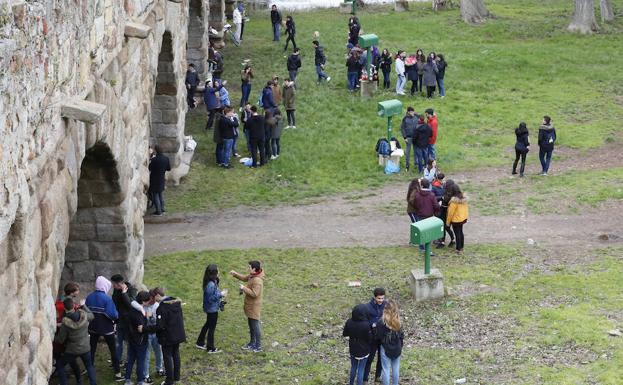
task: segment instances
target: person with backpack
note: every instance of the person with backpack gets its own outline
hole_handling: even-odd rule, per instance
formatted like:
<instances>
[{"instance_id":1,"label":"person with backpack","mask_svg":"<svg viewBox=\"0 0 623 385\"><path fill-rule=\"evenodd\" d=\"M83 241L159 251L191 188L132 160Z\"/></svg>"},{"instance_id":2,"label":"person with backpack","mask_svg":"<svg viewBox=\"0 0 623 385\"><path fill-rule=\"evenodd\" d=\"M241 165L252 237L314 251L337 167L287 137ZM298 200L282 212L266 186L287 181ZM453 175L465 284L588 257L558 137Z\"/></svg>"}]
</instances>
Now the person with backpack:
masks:
<instances>
[{"instance_id":1,"label":"person with backpack","mask_svg":"<svg viewBox=\"0 0 623 385\"><path fill-rule=\"evenodd\" d=\"M410 161L411 149L413 145L413 140L418 122L419 118L415 112L414 108L411 106L407 106L407 112L401 123L401 127L400 130L406 145L405 158L405 167L408 172L410 168ZM413 153L414 157L413 161L415 165L417 163L416 158L415 147Z\"/></svg>"},{"instance_id":2,"label":"person with backpack","mask_svg":"<svg viewBox=\"0 0 623 385\"><path fill-rule=\"evenodd\" d=\"M553 125L549 116L544 116L543 118L542 125L540 126L538 138L539 152L539 156L540 162L542 166L542 171L541 175L547 176L549 169L555 142L557 137L556 135L556 131Z\"/></svg>"},{"instance_id":3,"label":"person with backpack","mask_svg":"<svg viewBox=\"0 0 623 385\"><path fill-rule=\"evenodd\" d=\"M195 346L200 349L205 350L209 353L213 354L222 352L222 350L215 348L214 337L218 319L218 312L223 309L223 300L228 294L228 289L220 290L218 285L220 281L218 268L215 264L211 264L206 267L203 278L203 309L207 316L206 320L200 332ZM206 333L207 335L207 345L206 342Z\"/></svg>"},{"instance_id":4,"label":"person with backpack","mask_svg":"<svg viewBox=\"0 0 623 385\"><path fill-rule=\"evenodd\" d=\"M289 79L293 82L296 82L296 76L297 78L299 68L301 67L300 49L295 47L293 53L288 56L287 61L287 70L289 75Z\"/></svg>"},{"instance_id":5,"label":"person with backpack","mask_svg":"<svg viewBox=\"0 0 623 385\"><path fill-rule=\"evenodd\" d=\"M529 151L529 131L525 122L521 122L515 130L516 139L515 148L516 157L513 163L512 175L517 175L517 166L520 158L521 158L520 177L523 177L525 168L526 156Z\"/></svg>"},{"instance_id":6,"label":"person with backpack","mask_svg":"<svg viewBox=\"0 0 623 385\"><path fill-rule=\"evenodd\" d=\"M96 385L96 373L91 358L88 329L89 322L93 319L93 315L87 306L83 305L76 308L75 305L77 305L72 297L66 297L63 302L64 308L64 314L61 321L61 325L57 334L54 339L55 342L64 346L64 353L56 360L56 367L58 374L60 385L67 385L67 377L65 371L65 366L69 363L74 363L77 358L81 359L88 375L90 385ZM76 379L80 383L80 376Z\"/></svg>"},{"instance_id":7,"label":"person with backpack","mask_svg":"<svg viewBox=\"0 0 623 385\"><path fill-rule=\"evenodd\" d=\"M351 362L351 366L349 378L349 385L362 385L364 381L364 373L366 364L370 355L372 336L368 318L367 304L359 304L353 308L351 316L346 322L343 331L343 337L349 337L349 351Z\"/></svg>"},{"instance_id":8,"label":"person with backpack","mask_svg":"<svg viewBox=\"0 0 623 385\"><path fill-rule=\"evenodd\" d=\"M467 198L460 189L458 185L454 184L450 189L450 196L452 197L449 202L448 210L446 220L446 225L451 226L456 237L456 251L458 254L462 254L464 246L464 240L463 225L467 222L469 214L468 203Z\"/></svg>"},{"instance_id":9,"label":"person with backpack","mask_svg":"<svg viewBox=\"0 0 623 385\"><path fill-rule=\"evenodd\" d=\"M295 113L296 107L295 109L296 89L294 79L290 78L285 80L282 92L282 96L284 107L286 111L288 125L285 127L296 129Z\"/></svg>"},{"instance_id":10,"label":"person with backpack","mask_svg":"<svg viewBox=\"0 0 623 385\"><path fill-rule=\"evenodd\" d=\"M421 175L428 161L428 148L430 140L432 136L432 128L424 121L424 117L420 116L416 127L413 139L413 143L415 147L415 154L417 162L418 171Z\"/></svg>"},{"instance_id":11,"label":"person with backpack","mask_svg":"<svg viewBox=\"0 0 623 385\"><path fill-rule=\"evenodd\" d=\"M248 322L250 337L250 342L242 347L243 350L249 350L255 353L262 352L261 339L261 328L260 319L262 306L263 292L263 280L265 275L263 270L259 261L250 261L248 265L249 274L240 274L233 270L229 273L235 278L246 283L246 285L241 284L239 288L241 294L244 294L244 312L247 318Z\"/></svg>"},{"instance_id":12,"label":"person with backpack","mask_svg":"<svg viewBox=\"0 0 623 385\"><path fill-rule=\"evenodd\" d=\"M381 379L383 385L390 385L390 371L391 373L391 385L398 385L399 381L400 359L404 342L404 333L402 329L398 307L394 301L388 300L384 308L381 323L377 325L376 332L376 338L380 345L380 357L382 365L382 372Z\"/></svg>"},{"instance_id":13,"label":"person with backpack","mask_svg":"<svg viewBox=\"0 0 623 385\"><path fill-rule=\"evenodd\" d=\"M289 42L291 41L294 49L296 50L297 46L296 45L295 38L296 30L294 21L292 16L288 15L286 18L285 32L287 36L286 43L284 48L284 52L286 52L288 47Z\"/></svg>"},{"instance_id":14,"label":"person with backpack","mask_svg":"<svg viewBox=\"0 0 623 385\"><path fill-rule=\"evenodd\" d=\"M312 43L314 47L315 51L315 63L316 71L318 78L318 84L325 78L328 83L332 78L325 73L324 74L323 70L326 64L326 58L323 47L321 47L319 42L315 39Z\"/></svg>"}]
</instances>

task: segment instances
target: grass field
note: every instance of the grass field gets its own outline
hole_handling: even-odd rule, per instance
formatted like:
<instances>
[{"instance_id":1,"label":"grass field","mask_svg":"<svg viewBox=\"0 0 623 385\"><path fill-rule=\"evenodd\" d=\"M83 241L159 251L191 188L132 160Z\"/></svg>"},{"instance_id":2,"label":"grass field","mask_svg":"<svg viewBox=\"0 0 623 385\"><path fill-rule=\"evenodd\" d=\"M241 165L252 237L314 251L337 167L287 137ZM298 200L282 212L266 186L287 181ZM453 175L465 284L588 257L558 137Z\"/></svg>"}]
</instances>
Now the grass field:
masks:
<instances>
[{"instance_id":1,"label":"grass field","mask_svg":"<svg viewBox=\"0 0 623 385\"><path fill-rule=\"evenodd\" d=\"M444 53L449 63L446 78L447 98L428 100L422 97L402 97L403 105L413 105L419 112L431 106L439 116L440 138L438 144L439 162L445 171L462 170L509 163L509 149L514 142L513 130L521 120L535 133L543 114L551 115L558 130L559 145L580 149L595 148L606 142L618 141L621 127L617 122L623 118L623 75L619 68L623 58L620 42L623 25L620 18L613 24L605 25L601 34L583 37L565 32L572 10L572 1L554 0L545 2L500 0L486 2L496 18L479 27L468 26L460 21L458 9L434 14L427 3L415 3L413 12L396 13L385 7L360 13L363 31L377 34L381 40L380 47L411 52L417 48ZM232 170L223 170L215 166L212 133L204 134L205 116L202 112L187 116L187 133L195 136L199 144L189 176L181 186L168 189L170 211L202 211L241 204L258 205L297 202L305 198L340 192L361 191L384 184L389 180L407 180L411 175L384 176L375 160L374 146L378 138L385 135L385 121L375 115L377 101L396 97L392 92L380 92L368 101L347 92L344 61L347 17L333 10L293 13L297 26L297 41L302 50L303 67L299 74L300 87L297 98L297 130L286 130L282 138L282 156L267 167L253 171L238 165ZM230 44L224 50L226 69L223 79L228 79L233 104L239 100L239 72L242 58L251 58L256 74L250 99L255 102L264 83L274 74L286 77L284 45L271 42L271 29L266 13L251 14L251 22L246 25L243 45L238 48ZM317 30L329 60L327 71L334 79L328 84L316 85L313 63L312 33ZM615 9L623 7L622 1L615 1ZM243 139L240 154L246 153Z\"/></svg>"}]
</instances>

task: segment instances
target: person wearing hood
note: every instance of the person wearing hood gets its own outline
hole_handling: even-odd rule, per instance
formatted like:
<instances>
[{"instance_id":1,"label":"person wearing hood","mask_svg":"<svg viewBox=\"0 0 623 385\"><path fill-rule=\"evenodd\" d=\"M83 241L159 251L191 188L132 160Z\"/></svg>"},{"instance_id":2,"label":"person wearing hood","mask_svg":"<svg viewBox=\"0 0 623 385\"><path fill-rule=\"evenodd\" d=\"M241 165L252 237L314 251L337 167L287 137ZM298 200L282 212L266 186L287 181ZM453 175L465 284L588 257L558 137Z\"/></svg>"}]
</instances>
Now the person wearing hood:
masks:
<instances>
[{"instance_id":1,"label":"person wearing hood","mask_svg":"<svg viewBox=\"0 0 623 385\"><path fill-rule=\"evenodd\" d=\"M242 33L242 29L243 17L241 9L241 4L237 5L239 6L234 7L232 18L233 18L233 23L236 27L235 34L236 40L239 42L241 39Z\"/></svg>"},{"instance_id":2,"label":"person wearing hood","mask_svg":"<svg viewBox=\"0 0 623 385\"><path fill-rule=\"evenodd\" d=\"M521 158L520 177L523 177L525 168L526 156L529 151L529 132L526 123L521 122L515 130L516 140L515 147L516 157L513 163L512 175L517 175L517 166L520 158Z\"/></svg>"},{"instance_id":3,"label":"person wearing hood","mask_svg":"<svg viewBox=\"0 0 623 385\"><path fill-rule=\"evenodd\" d=\"M385 295L386 294L385 289L381 287L376 287L373 292L373 297L366 306L366 309L368 313L368 321L372 335L376 332L377 325L381 323L384 309L386 304ZM363 381L367 382L368 380L372 364L376 355L377 361L374 378L376 383L380 379L382 367L380 359L380 345L376 340L372 339L370 342L370 354L365 365Z\"/></svg>"},{"instance_id":4,"label":"person wearing hood","mask_svg":"<svg viewBox=\"0 0 623 385\"><path fill-rule=\"evenodd\" d=\"M287 59L287 70L291 81L295 83L299 68L301 67L300 50L299 48L295 48L292 54L289 55Z\"/></svg>"},{"instance_id":5,"label":"person wearing hood","mask_svg":"<svg viewBox=\"0 0 623 385\"><path fill-rule=\"evenodd\" d=\"M162 348L163 358L165 368L166 378L162 385L171 385L180 380L181 364L179 349L180 344L187 341L184 326L184 320L181 300L175 297L167 296L162 288L155 288L150 291L150 295L154 297L159 304L156 314L156 325L148 325L143 329L148 333L156 333L157 338Z\"/></svg>"},{"instance_id":6,"label":"person wearing hood","mask_svg":"<svg viewBox=\"0 0 623 385\"><path fill-rule=\"evenodd\" d=\"M112 366L115 374L115 380L123 380L121 373L119 360L115 349L115 323L119 317L117 309L112 299L108 294L113 284L106 278L102 276L98 276L95 283L95 290L86 297L85 305L90 309L93 314L93 319L89 324L88 331L90 335L90 352L92 362L95 362L95 355L99 340L103 337L108 347L110 353Z\"/></svg>"},{"instance_id":7,"label":"person wearing hood","mask_svg":"<svg viewBox=\"0 0 623 385\"><path fill-rule=\"evenodd\" d=\"M415 130L417 126L419 117L412 106L407 107L407 112L401 123L400 130L406 145L405 160L405 166L407 171L409 171L410 165L410 160L411 150L413 143L413 139L415 134ZM417 164L414 148L414 164Z\"/></svg>"},{"instance_id":8,"label":"person wearing hood","mask_svg":"<svg viewBox=\"0 0 623 385\"><path fill-rule=\"evenodd\" d=\"M556 131L553 125L549 116L544 116L543 119L542 124L540 127L538 137L539 153L539 157L542 167L542 171L541 175L547 176L554 148L554 144L556 140Z\"/></svg>"},{"instance_id":9,"label":"person wearing hood","mask_svg":"<svg viewBox=\"0 0 623 385\"><path fill-rule=\"evenodd\" d=\"M349 351L351 362L351 366L349 380L349 385L362 385L364 381L364 373L366 364L370 355L372 336L368 315L368 309L366 304L359 304L353 308L351 317L346 322L343 331L343 337L349 337Z\"/></svg>"},{"instance_id":10,"label":"person wearing hood","mask_svg":"<svg viewBox=\"0 0 623 385\"><path fill-rule=\"evenodd\" d=\"M452 197L449 202L446 220L446 225L449 226L451 225L456 238L456 250L460 255L463 251L464 243L463 225L468 221L469 212L467 198L460 189L458 185L455 184L450 187L450 196Z\"/></svg>"},{"instance_id":11,"label":"person wearing hood","mask_svg":"<svg viewBox=\"0 0 623 385\"><path fill-rule=\"evenodd\" d=\"M67 297L63 302L65 311L61 323L59 331L54 340L56 343L63 344L65 348L63 355L56 362L60 385L67 385L67 377L65 371L65 367L67 363L74 362L78 357L82 360L88 375L90 385L96 385L96 375L91 358L88 329L89 323L93 318L93 315L87 306L83 305L76 309L73 297Z\"/></svg>"},{"instance_id":12,"label":"person wearing hood","mask_svg":"<svg viewBox=\"0 0 623 385\"><path fill-rule=\"evenodd\" d=\"M262 99L262 107L266 110L273 110L276 106L274 99L272 85L273 87L273 82L272 80L267 82L266 86L263 88L261 97Z\"/></svg>"},{"instance_id":13,"label":"person wearing hood","mask_svg":"<svg viewBox=\"0 0 623 385\"><path fill-rule=\"evenodd\" d=\"M259 261L250 261L248 267L249 274L241 274L233 270L229 273L237 279L246 283L246 285L240 284L240 293L244 295L244 310L245 314L248 319L248 323L250 336L250 342L242 347L242 349L252 351L256 353L262 351L261 342L261 327L260 322L263 294L263 280L265 275L263 270Z\"/></svg>"}]
</instances>

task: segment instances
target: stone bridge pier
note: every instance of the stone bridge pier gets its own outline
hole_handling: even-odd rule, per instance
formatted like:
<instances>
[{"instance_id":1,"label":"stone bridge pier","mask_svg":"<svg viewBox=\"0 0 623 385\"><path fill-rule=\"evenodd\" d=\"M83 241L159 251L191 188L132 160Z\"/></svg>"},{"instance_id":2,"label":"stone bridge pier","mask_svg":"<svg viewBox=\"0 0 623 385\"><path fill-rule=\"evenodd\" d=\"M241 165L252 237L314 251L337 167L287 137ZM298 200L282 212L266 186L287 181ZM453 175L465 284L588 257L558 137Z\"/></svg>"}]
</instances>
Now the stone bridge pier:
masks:
<instances>
[{"instance_id":1,"label":"stone bridge pier","mask_svg":"<svg viewBox=\"0 0 623 385\"><path fill-rule=\"evenodd\" d=\"M60 287L67 281L79 281L83 298L91 290L96 276L122 273L134 284L142 283L144 245L143 226L148 180L149 144L161 144L175 168L171 178L178 180L188 170L189 156L183 145L186 108L184 79L188 60L204 63L207 57L209 12L211 3L207 0L94 0L73 2L15 0L0 3L0 182L0 306L4 311L0 333L0 382L4 385L44 385L52 371L52 339L56 328L54 302Z\"/></svg>"}]
</instances>

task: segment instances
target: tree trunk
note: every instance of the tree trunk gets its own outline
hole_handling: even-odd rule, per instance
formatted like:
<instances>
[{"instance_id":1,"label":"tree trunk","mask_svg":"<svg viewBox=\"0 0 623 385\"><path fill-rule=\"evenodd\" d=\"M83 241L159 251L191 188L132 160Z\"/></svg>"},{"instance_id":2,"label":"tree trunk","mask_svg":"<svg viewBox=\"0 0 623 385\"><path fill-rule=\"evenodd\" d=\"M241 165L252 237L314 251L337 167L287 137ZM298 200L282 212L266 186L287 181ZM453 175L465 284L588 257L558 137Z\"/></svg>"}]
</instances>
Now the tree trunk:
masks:
<instances>
[{"instance_id":1,"label":"tree trunk","mask_svg":"<svg viewBox=\"0 0 623 385\"><path fill-rule=\"evenodd\" d=\"M573 19L568 27L568 30L574 32L579 32L583 34L591 33L599 29L595 17L594 0L575 0L575 10Z\"/></svg>"},{"instance_id":2,"label":"tree trunk","mask_svg":"<svg viewBox=\"0 0 623 385\"><path fill-rule=\"evenodd\" d=\"M483 0L461 0L461 4L460 6L462 19L467 23L475 24L484 22L486 18L490 16L489 12L485 6Z\"/></svg>"},{"instance_id":3,"label":"tree trunk","mask_svg":"<svg viewBox=\"0 0 623 385\"><path fill-rule=\"evenodd\" d=\"M613 21L614 19L614 14L611 0L600 0L600 4L601 16L602 21Z\"/></svg>"}]
</instances>

